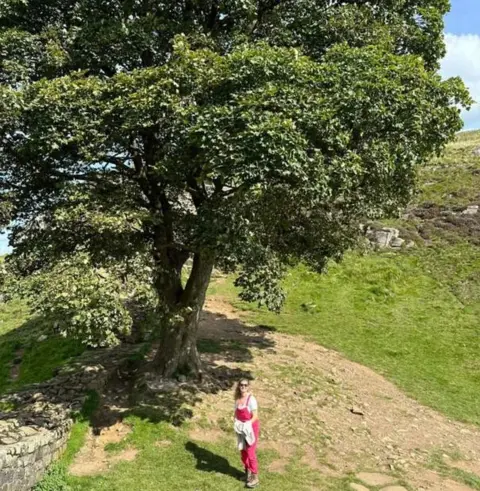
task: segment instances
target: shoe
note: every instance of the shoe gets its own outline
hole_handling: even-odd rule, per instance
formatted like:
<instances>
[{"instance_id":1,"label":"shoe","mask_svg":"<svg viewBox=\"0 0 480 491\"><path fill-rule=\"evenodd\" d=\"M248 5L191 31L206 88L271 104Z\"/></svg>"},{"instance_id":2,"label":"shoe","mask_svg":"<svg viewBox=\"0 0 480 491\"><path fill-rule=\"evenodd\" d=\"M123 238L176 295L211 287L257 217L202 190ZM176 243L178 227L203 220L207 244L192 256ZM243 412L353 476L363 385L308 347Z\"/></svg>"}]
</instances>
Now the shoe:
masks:
<instances>
[{"instance_id":1,"label":"shoe","mask_svg":"<svg viewBox=\"0 0 480 491\"><path fill-rule=\"evenodd\" d=\"M249 469L245 469L245 481L247 485L248 483L251 479L251 471Z\"/></svg>"},{"instance_id":2,"label":"shoe","mask_svg":"<svg viewBox=\"0 0 480 491\"><path fill-rule=\"evenodd\" d=\"M247 488L254 488L258 486L259 484L259 479L257 474L252 473L251 476L250 480L247 483Z\"/></svg>"}]
</instances>

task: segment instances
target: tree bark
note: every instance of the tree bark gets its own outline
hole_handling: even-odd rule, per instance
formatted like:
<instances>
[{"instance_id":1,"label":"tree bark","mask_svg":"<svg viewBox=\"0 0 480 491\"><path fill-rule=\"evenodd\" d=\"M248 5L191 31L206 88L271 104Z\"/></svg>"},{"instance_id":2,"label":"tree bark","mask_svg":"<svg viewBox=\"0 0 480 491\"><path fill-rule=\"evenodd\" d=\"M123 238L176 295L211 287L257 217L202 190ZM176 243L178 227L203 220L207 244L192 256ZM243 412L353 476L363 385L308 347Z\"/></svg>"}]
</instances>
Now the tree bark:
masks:
<instances>
[{"instance_id":1,"label":"tree bark","mask_svg":"<svg viewBox=\"0 0 480 491\"><path fill-rule=\"evenodd\" d=\"M201 363L197 348L197 335L199 322L212 272L214 263L213 259L203 254L195 254L193 261L192 271L185 287L180 297L174 305L167 305L169 312L161 329L160 338L160 344L154 362L156 372L165 377L172 377L178 374L201 377ZM172 297L163 293L162 298ZM164 280L161 284L165 284Z\"/></svg>"}]
</instances>

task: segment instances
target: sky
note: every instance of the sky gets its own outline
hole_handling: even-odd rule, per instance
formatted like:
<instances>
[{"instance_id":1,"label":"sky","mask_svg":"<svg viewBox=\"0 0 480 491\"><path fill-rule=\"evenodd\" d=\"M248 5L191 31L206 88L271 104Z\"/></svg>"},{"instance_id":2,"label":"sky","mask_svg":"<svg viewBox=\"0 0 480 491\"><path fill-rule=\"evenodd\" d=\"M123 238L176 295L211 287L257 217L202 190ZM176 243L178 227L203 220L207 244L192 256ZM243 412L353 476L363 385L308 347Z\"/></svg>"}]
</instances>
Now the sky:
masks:
<instances>
[{"instance_id":1,"label":"sky","mask_svg":"<svg viewBox=\"0 0 480 491\"><path fill-rule=\"evenodd\" d=\"M464 112L463 117L465 124L464 129L480 129L480 0L451 0L451 10L445 20L445 37L447 48L447 54L442 62L441 73L444 77L460 76L469 88L474 101L479 101L479 104L475 104L469 112ZM0 255L9 251L8 240L5 234L0 234Z\"/></svg>"},{"instance_id":2,"label":"sky","mask_svg":"<svg viewBox=\"0 0 480 491\"><path fill-rule=\"evenodd\" d=\"M442 63L441 74L445 77L460 76L468 87L474 100L480 102L480 0L451 0L451 10L445 20L445 37L447 48L447 53ZM480 104L475 104L470 111L463 114L465 129L480 129Z\"/></svg>"}]
</instances>

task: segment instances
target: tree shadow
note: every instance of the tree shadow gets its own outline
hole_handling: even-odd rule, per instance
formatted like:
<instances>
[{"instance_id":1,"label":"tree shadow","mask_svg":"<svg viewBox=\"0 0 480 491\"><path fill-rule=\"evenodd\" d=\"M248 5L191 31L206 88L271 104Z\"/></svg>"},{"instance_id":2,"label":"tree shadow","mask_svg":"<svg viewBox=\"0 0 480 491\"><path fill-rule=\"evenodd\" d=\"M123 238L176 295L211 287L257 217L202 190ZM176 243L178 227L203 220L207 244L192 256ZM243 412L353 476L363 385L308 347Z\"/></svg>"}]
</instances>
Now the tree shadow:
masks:
<instances>
[{"instance_id":1,"label":"tree shadow","mask_svg":"<svg viewBox=\"0 0 480 491\"><path fill-rule=\"evenodd\" d=\"M231 466L227 459L199 446L190 441L185 444L185 449L194 456L197 462L196 465L196 469L203 472L214 472L223 474L234 478L241 481L245 474L238 469Z\"/></svg>"},{"instance_id":2,"label":"tree shadow","mask_svg":"<svg viewBox=\"0 0 480 491\"><path fill-rule=\"evenodd\" d=\"M239 320L235 319L230 319L224 315L207 311L203 311L199 331L198 347L200 352L211 361L228 362L237 362L244 363L253 361L253 354L252 349L259 349L269 351L274 350L275 343L267 335L275 329L265 326L247 326Z\"/></svg>"},{"instance_id":3,"label":"tree shadow","mask_svg":"<svg viewBox=\"0 0 480 491\"><path fill-rule=\"evenodd\" d=\"M97 408L89 417L91 426L96 435L131 414L154 423L166 422L178 427L193 416L193 409L207 395L231 390L240 378L254 379L254 376L248 366L257 350L274 350L274 342L268 335L268 328L246 326L239 321L216 313L204 312L199 333L199 348L203 364L203 381L183 379L166 380L145 369L151 357L145 344L127 344L112 348L76 351L75 346L68 347L58 360L53 355L64 344L53 334L46 340L39 343L38 338L43 335L42 319L30 320L20 327L0 337L0 356L3 348L11 359L4 373L7 378L17 349L30 345L36 354L32 360L16 360L22 368L27 363L35 369L35 363L48 365L48 370L33 373L35 383L21 387L10 385L16 391L3 397L0 393L0 419L18 418L22 424L47 428L52 427L52 419L56 420L54 427L65 412L79 412L89 392L94 391L99 395ZM6 396L7 403L15 407L7 412L2 409L2 402ZM234 368L229 365L233 362L247 363L247 368ZM51 357L49 361L41 361L46 357Z\"/></svg>"},{"instance_id":4,"label":"tree shadow","mask_svg":"<svg viewBox=\"0 0 480 491\"><path fill-rule=\"evenodd\" d=\"M154 423L166 422L178 427L193 416L193 408L202 401L205 395L231 390L240 378L253 379L255 375L247 368L233 368L228 365L234 362L247 363L253 361L255 350L274 350L275 342L268 336L269 330L264 327L250 327L235 319L230 319L218 313L203 312L201 321L198 344L203 364L203 376L201 381L184 379L174 380L159 378L153 371L138 370L134 372L123 367L115 371L102 394L102 403L94 418L94 425L100 432L102 427L109 426L128 415L134 415Z\"/></svg>"}]
</instances>

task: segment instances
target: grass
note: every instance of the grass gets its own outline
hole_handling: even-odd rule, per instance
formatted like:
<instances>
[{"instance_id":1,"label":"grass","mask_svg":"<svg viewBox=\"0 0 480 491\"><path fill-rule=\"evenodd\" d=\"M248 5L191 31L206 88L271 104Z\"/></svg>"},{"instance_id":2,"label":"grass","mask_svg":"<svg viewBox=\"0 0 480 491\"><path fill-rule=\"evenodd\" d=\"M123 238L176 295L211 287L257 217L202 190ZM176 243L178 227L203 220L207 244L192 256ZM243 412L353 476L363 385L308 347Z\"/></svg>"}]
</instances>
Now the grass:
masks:
<instances>
[{"instance_id":1,"label":"grass","mask_svg":"<svg viewBox=\"0 0 480 491\"><path fill-rule=\"evenodd\" d=\"M420 179L422 183L421 190L418 200L422 202L430 202L447 206L465 206L476 203L480 203L480 156L475 156L473 152L480 147L480 131L461 133L455 142L450 145L443 156L432 160L430 164L421 170Z\"/></svg>"},{"instance_id":2,"label":"grass","mask_svg":"<svg viewBox=\"0 0 480 491\"><path fill-rule=\"evenodd\" d=\"M77 341L53 334L50 327L37 317L31 317L26 304L18 299L7 303L0 304L0 394L9 389L14 389L24 385L43 381L51 378L57 368L83 352L85 347ZM17 357L19 362L21 362L17 380L11 380L11 368ZM48 338L43 341L37 341L42 334L48 334Z\"/></svg>"},{"instance_id":3,"label":"grass","mask_svg":"<svg viewBox=\"0 0 480 491\"><path fill-rule=\"evenodd\" d=\"M153 423L147 419L143 419L136 416L130 416L124 421L134 429L124 443L133 446L140 451L134 462L123 462L116 465L107 473L100 476L82 477L67 476L66 482L74 491L122 491L128 489L141 489L145 491L156 491L160 489L179 490L205 490L232 491L244 489L244 484L239 480L242 476L240 460L231 436L226 435L225 439L214 443L195 442L190 439L188 433L189 424L177 429L166 423ZM301 465L297 459L293 461L286 474L262 472L262 489L273 490L309 489L309 486L318 486L318 489L347 490L346 482L342 480L329 480ZM260 457L264 466L279 457L274 451L265 450L260 452ZM165 446L159 442L168 442Z\"/></svg>"},{"instance_id":4,"label":"grass","mask_svg":"<svg viewBox=\"0 0 480 491\"><path fill-rule=\"evenodd\" d=\"M476 475L458 468L449 466L445 461L444 452L442 451L434 451L430 457L430 467L442 475L463 483L470 487L471 489L480 490L480 477L476 476ZM453 460L461 460L461 456L453 454L454 455L446 455Z\"/></svg>"}]
</instances>

